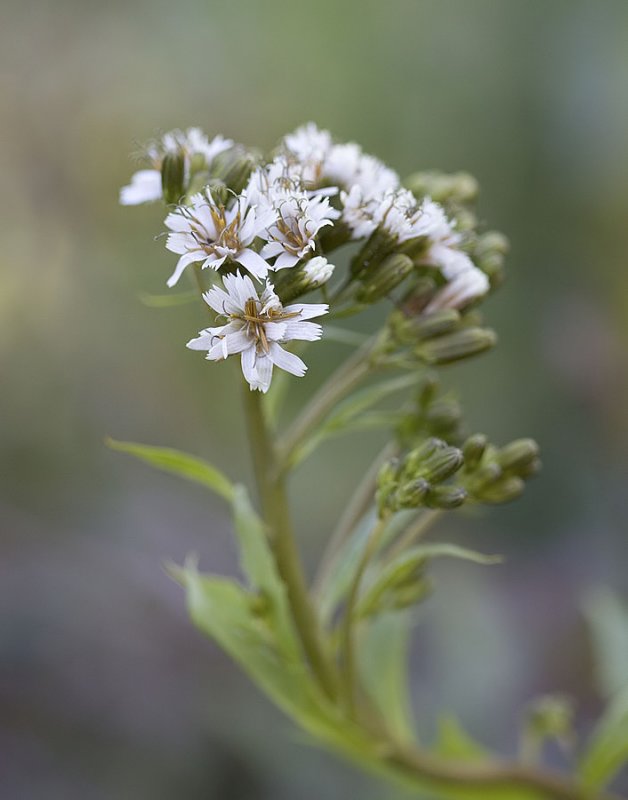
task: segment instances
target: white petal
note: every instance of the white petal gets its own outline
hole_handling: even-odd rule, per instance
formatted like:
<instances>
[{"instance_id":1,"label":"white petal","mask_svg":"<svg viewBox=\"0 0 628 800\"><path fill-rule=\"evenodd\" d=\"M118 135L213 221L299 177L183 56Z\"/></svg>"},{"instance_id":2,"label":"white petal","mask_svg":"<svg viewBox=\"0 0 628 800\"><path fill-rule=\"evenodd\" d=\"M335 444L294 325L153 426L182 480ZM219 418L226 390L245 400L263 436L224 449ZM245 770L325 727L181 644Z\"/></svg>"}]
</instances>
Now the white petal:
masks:
<instances>
[{"instance_id":1,"label":"white petal","mask_svg":"<svg viewBox=\"0 0 628 800\"><path fill-rule=\"evenodd\" d=\"M255 368L256 354L256 348L253 343L250 347L242 351L241 360L241 365L244 377L251 387L252 389L257 387L253 385L257 382L257 376Z\"/></svg>"},{"instance_id":2,"label":"white petal","mask_svg":"<svg viewBox=\"0 0 628 800\"><path fill-rule=\"evenodd\" d=\"M275 364L280 368L296 376L300 377L304 375L307 370L305 363L297 356L281 348L276 342L270 343L270 357Z\"/></svg>"},{"instance_id":3,"label":"white petal","mask_svg":"<svg viewBox=\"0 0 628 800\"><path fill-rule=\"evenodd\" d=\"M283 339L285 341L296 340L315 341L321 338L323 329L320 324L303 321L287 321L286 328Z\"/></svg>"},{"instance_id":4,"label":"white petal","mask_svg":"<svg viewBox=\"0 0 628 800\"><path fill-rule=\"evenodd\" d=\"M234 259L253 275L260 280L264 279L267 275L269 266L265 260L261 256L250 249L244 249L235 254Z\"/></svg>"},{"instance_id":5,"label":"white petal","mask_svg":"<svg viewBox=\"0 0 628 800\"><path fill-rule=\"evenodd\" d=\"M189 253L181 256L172 275L170 277L167 282L167 286L171 288L177 283L186 267L191 263L201 260L202 254L200 258L198 253Z\"/></svg>"},{"instance_id":6,"label":"white petal","mask_svg":"<svg viewBox=\"0 0 628 800\"><path fill-rule=\"evenodd\" d=\"M284 308L285 313L297 313L300 320L313 318L327 313L330 307L326 304L293 304Z\"/></svg>"},{"instance_id":7,"label":"white petal","mask_svg":"<svg viewBox=\"0 0 628 800\"><path fill-rule=\"evenodd\" d=\"M120 190L119 202L123 205L133 205L160 199L162 195L162 191L161 174L159 170L148 169L136 172L131 179L131 183Z\"/></svg>"},{"instance_id":8,"label":"white petal","mask_svg":"<svg viewBox=\"0 0 628 800\"><path fill-rule=\"evenodd\" d=\"M255 365L255 369L256 377L254 383L250 386L264 393L268 391L271 382L273 370L273 360L268 356L264 354L257 354Z\"/></svg>"},{"instance_id":9,"label":"white petal","mask_svg":"<svg viewBox=\"0 0 628 800\"><path fill-rule=\"evenodd\" d=\"M227 326L221 326L219 327L209 328L200 332L198 337L189 341L186 346L190 349L195 350L210 350L215 345L217 337L219 337Z\"/></svg>"}]
</instances>

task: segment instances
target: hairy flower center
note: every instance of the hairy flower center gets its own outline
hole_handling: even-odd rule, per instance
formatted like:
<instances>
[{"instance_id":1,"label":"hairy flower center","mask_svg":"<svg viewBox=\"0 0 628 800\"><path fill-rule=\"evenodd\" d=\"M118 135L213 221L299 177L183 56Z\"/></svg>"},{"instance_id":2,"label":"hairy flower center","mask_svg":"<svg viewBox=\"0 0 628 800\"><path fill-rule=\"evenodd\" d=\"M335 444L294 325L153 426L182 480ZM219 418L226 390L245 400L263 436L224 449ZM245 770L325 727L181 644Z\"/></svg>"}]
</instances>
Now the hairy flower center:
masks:
<instances>
[{"instance_id":1,"label":"hairy flower center","mask_svg":"<svg viewBox=\"0 0 628 800\"><path fill-rule=\"evenodd\" d=\"M242 315L233 315L233 317L245 322L247 335L254 340L258 348L261 348L265 353L269 353L269 345L265 329L265 325L270 322L279 322L299 316L299 312L286 312L281 308L269 308L262 313L260 302L250 297L245 303Z\"/></svg>"}]
</instances>

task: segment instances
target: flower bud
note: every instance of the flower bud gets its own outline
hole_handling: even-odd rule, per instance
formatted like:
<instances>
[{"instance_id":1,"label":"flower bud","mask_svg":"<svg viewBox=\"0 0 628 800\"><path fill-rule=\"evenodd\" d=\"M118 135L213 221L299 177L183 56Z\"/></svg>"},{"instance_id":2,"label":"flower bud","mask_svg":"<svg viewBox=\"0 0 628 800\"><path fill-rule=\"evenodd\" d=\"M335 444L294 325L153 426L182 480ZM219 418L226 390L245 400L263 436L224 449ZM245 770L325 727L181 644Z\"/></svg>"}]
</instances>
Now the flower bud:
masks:
<instances>
[{"instance_id":1,"label":"flower bud","mask_svg":"<svg viewBox=\"0 0 628 800\"><path fill-rule=\"evenodd\" d=\"M446 480L459 470L463 463L463 455L461 451L454 447L446 447L430 456L420 467L420 473L429 483L437 484Z\"/></svg>"},{"instance_id":2,"label":"flower bud","mask_svg":"<svg viewBox=\"0 0 628 800\"><path fill-rule=\"evenodd\" d=\"M372 303L386 296L408 276L413 269L413 262L408 256L401 254L394 254L385 259L381 264L373 264L361 274L360 278L363 284L356 293L356 299L362 303Z\"/></svg>"},{"instance_id":3,"label":"flower bud","mask_svg":"<svg viewBox=\"0 0 628 800\"><path fill-rule=\"evenodd\" d=\"M396 509L402 508L406 509L419 507L430 489L430 485L428 481L423 478L418 478L401 486L395 493L393 503Z\"/></svg>"},{"instance_id":4,"label":"flower bud","mask_svg":"<svg viewBox=\"0 0 628 800\"><path fill-rule=\"evenodd\" d=\"M455 486L435 486L426 494L425 503L429 508L448 510L456 508L460 506L464 503L468 496L466 490L461 487Z\"/></svg>"},{"instance_id":5,"label":"flower bud","mask_svg":"<svg viewBox=\"0 0 628 800\"><path fill-rule=\"evenodd\" d=\"M430 365L442 365L465 359L479 354L493 347L496 343L497 339L496 335L492 330L483 328L467 328L445 336L430 340L416 349L416 355Z\"/></svg>"},{"instance_id":6,"label":"flower bud","mask_svg":"<svg viewBox=\"0 0 628 800\"><path fill-rule=\"evenodd\" d=\"M452 398L442 398L431 403L425 412L424 423L425 429L432 435L444 438L450 441L458 435L458 431L462 421L462 410L458 401Z\"/></svg>"},{"instance_id":7,"label":"flower bud","mask_svg":"<svg viewBox=\"0 0 628 800\"><path fill-rule=\"evenodd\" d=\"M512 442L499 450L497 454L497 461L504 472L509 471L518 474L521 469L526 469L532 462L538 462L539 448L536 442L531 439L520 439Z\"/></svg>"},{"instance_id":8,"label":"flower bud","mask_svg":"<svg viewBox=\"0 0 628 800\"><path fill-rule=\"evenodd\" d=\"M427 579L421 579L414 582L398 587L392 594L392 608L399 610L417 604L426 598L432 590L432 585Z\"/></svg>"},{"instance_id":9,"label":"flower bud","mask_svg":"<svg viewBox=\"0 0 628 800\"><path fill-rule=\"evenodd\" d=\"M416 320L416 331L419 338L424 339L432 338L454 330L459 324L461 317L458 311L453 309L445 309L426 314Z\"/></svg>"},{"instance_id":10,"label":"flower bud","mask_svg":"<svg viewBox=\"0 0 628 800\"><path fill-rule=\"evenodd\" d=\"M317 256L291 269L280 271L275 281L275 290L284 304L290 302L305 293L319 287L329 280L335 270L335 266L328 262L326 258Z\"/></svg>"},{"instance_id":11,"label":"flower bud","mask_svg":"<svg viewBox=\"0 0 628 800\"><path fill-rule=\"evenodd\" d=\"M397 487L400 468L399 459L394 458L385 462L380 469L378 474L377 481L376 502L380 518L390 504L390 499Z\"/></svg>"},{"instance_id":12,"label":"flower bud","mask_svg":"<svg viewBox=\"0 0 628 800\"><path fill-rule=\"evenodd\" d=\"M178 203L181 199L184 193L185 171L185 157L181 150L167 152L163 158L161 168L161 175L163 195L164 201L168 204Z\"/></svg>"},{"instance_id":13,"label":"flower bud","mask_svg":"<svg viewBox=\"0 0 628 800\"><path fill-rule=\"evenodd\" d=\"M479 189L478 181L471 175L465 172L460 172L452 174L448 174L436 171L416 172L404 181L405 186L417 196L429 196L438 203L446 202L467 203L473 201L477 196Z\"/></svg>"},{"instance_id":14,"label":"flower bud","mask_svg":"<svg viewBox=\"0 0 628 800\"><path fill-rule=\"evenodd\" d=\"M525 482L520 478L516 476L506 477L480 490L475 496L484 503L499 504L509 502L518 498L523 492L525 488Z\"/></svg>"},{"instance_id":15,"label":"flower bud","mask_svg":"<svg viewBox=\"0 0 628 800\"><path fill-rule=\"evenodd\" d=\"M361 276L363 272L369 268L374 268L388 255L395 245L395 239L384 231L378 228L373 233L365 243L357 254L351 259L350 266L352 276L357 277Z\"/></svg>"},{"instance_id":16,"label":"flower bud","mask_svg":"<svg viewBox=\"0 0 628 800\"><path fill-rule=\"evenodd\" d=\"M482 434L475 434L467 439L463 445L462 449L465 465L465 471L470 472L475 470L479 465L485 453L488 443L487 437Z\"/></svg>"},{"instance_id":17,"label":"flower bud","mask_svg":"<svg viewBox=\"0 0 628 800\"><path fill-rule=\"evenodd\" d=\"M424 462L436 453L448 447L445 442L439 439L433 437L424 441L418 447L414 449L405 457L402 467L402 475L410 479L418 476L420 470Z\"/></svg>"}]
</instances>

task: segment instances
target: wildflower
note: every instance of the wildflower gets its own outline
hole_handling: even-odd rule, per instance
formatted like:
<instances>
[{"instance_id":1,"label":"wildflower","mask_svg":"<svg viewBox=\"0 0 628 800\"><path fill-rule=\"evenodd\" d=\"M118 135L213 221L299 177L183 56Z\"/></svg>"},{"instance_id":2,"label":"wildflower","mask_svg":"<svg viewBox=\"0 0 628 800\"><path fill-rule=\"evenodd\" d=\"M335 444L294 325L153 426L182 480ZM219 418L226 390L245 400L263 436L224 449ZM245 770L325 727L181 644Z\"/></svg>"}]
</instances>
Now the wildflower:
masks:
<instances>
[{"instance_id":1,"label":"wildflower","mask_svg":"<svg viewBox=\"0 0 628 800\"><path fill-rule=\"evenodd\" d=\"M274 270L292 267L316 247L316 237L321 228L332 224L339 213L329 205L329 200L319 195L312 197L300 192L285 191L276 194L274 205L277 213L276 218L264 235L268 242L259 253L263 259L276 258L273 266Z\"/></svg>"},{"instance_id":2,"label":"wildflower","mask_svg":"<svg viewBox=\"0 0 628 800\"><path fill-rule=\"evenodd\" d=\"M463 270L436 294L423 311L428 314L441 309L459 309L467 305L474 300L486 294L490 287L489 279L481 270L471 264L470 268Z\"/></svg>"},{"instance_id":3,"label":"wildflower","mask_svg":"<svg viewBox=\"0 0 628 800\"><path fill-rule=\"evenodd\" d=\"M293 340L315 341L322 336L322 326L307 320L327 313L329 307L325 304L294 304L283 307L268 281L260 297L250 277L239 274L225 276L223 282L225 290L214 286L202 296L212 309L227 320L224 325L204 330L187 344L190 349L207 351L207 359L212 360L222 360L233 354L241 354L241 364L243 373L252 390L267 391L270 385L274 366L300 377L305 374L307 367L299 357L285 350L280 344Z\"/></svg>"},{"instance_id":4,"label":"wildflower","mask_svg":"<svg viewBox=\"0 0 628 800\"><path fill-rule=\"evenodd\" d=\"M181 255L174 272L167 283L170 288L177 283L185 267L191 263L200 262L203 268L210 267L217 271L228 258L238 263L258 279L266 278L269 265L251 246L255 239L259 236L274 222L276 214L273 209L267 208L258 213L256 207L251 205L245 192L238 196L230 209L215 201L208 186L205 191L192 197L190 206L182 206L167 216L165 223L171 232L167 237L166 249Z\"/></svg>"},{"instance_id":5,"label":"wildflower","mask_svg":"<svg viewBox=\"0 0 628 800\"><path fill-rule=\"evenodd\" d=\"M219 135L210 142L205 134L198 128L190 128L186 131L175 130L165 134L160 141L149 146L146 154L151 167L138 171L132 176L130 184L120 190L120 204L125 205L133 205L161 199L163 192L161 171L164 157L168 154L180 154L184 160L184 182L187 186L190 175L192 158L200 157L200 168L208 170L218 154L232 147L234 142Z\"/></svg>"}]
</instances>

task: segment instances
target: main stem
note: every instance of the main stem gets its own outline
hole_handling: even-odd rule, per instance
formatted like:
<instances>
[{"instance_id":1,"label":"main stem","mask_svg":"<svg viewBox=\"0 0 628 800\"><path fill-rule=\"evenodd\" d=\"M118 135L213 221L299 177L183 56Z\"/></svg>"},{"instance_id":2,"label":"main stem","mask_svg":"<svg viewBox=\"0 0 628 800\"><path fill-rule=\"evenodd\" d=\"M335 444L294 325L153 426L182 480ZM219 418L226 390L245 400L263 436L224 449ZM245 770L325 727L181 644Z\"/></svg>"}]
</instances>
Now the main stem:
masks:
<instances>
[{"instance_id":1,"label":"main stem","mask_svg":"<svg viewBox=\"0 0 628 800\"><path fill-rule=\"evenodd\" d=\"M285 585L296 628L309 663L321 686L330 699L336 699L339 692L339 681L334 664L325 651L318 618L313 610L308 593L305 578L297 550L288 509L284 477L278 470L274 443L270 436L262 405L262 395L243 382L244 405L246 413L254 470L264 519L268 527L277 568Z\"/></svg>"}]
</instances>

